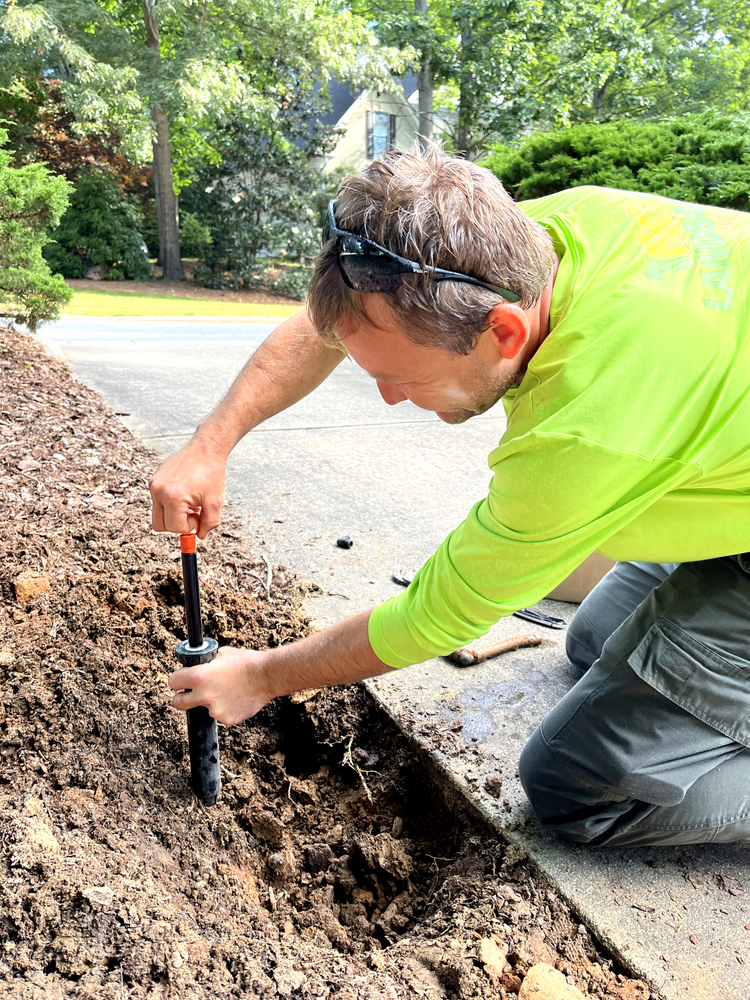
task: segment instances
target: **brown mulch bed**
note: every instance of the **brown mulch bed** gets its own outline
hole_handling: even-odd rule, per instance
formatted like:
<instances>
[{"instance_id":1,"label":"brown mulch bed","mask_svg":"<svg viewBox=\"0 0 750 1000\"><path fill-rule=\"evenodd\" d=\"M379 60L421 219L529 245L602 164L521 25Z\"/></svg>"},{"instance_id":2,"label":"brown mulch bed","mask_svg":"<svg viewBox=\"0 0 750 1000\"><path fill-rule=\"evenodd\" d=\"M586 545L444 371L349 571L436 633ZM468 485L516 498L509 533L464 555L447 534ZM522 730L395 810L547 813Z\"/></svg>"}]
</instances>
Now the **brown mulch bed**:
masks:
<instances>
[{"instance_id":1,"label":"brown mulch bed","mask_svg":"<svg viewBox=\"0 0 750 1000\"><path fill-rule=\"evenodd\" d=\"M246 724L220 732L224 787L218 806L204 809L190 792L184 715L171 709L167 684L175 643L184 636L176 541L150 532L146 480L158 460L125 429L99 399L29 337L3 330L0 334L0 588L0 835L0 996L14 998L94 997L109 1000L162 1000L255 997L428 1000L515 997L530 966L546 960L588 996L608 1000L647 1000L649 986L619 973L523 854L447 804L427 778L411 745L387 722L361 686L278 700ZM249 553L237 525L226 522L200 551L205 630L225 642L260 648L294 640L308 630L301 589L283 567L275 567L269 593L266 562Z\"/></svg>"},{"instance_id":2,"label":"brown mulch bed","mask_svg":"<svg viewBox=\"0 0 750 1000\"><path fill-rule=\"evenodd\" d=\"M242 290L224 290L207 288L191 277L195 262L190 260L182 260L187 280L183 282L161 280L161 267L154 268L156 277L150 281L119 280L115 281L83 279L69 279L65 283L75 291L92 291L134 294L172 295L177 297L212 301L260 304L303 305L298 299L269 292L262 289Z\"/></svg>"}]
</instances>

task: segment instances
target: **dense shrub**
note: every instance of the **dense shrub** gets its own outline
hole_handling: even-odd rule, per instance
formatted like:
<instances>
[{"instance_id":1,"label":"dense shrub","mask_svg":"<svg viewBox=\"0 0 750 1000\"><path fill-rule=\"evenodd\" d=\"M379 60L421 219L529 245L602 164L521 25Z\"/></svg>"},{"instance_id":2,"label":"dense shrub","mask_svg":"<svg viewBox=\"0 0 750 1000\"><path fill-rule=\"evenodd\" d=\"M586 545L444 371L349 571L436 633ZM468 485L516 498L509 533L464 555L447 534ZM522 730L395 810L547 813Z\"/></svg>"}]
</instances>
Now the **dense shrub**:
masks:
<instances>
[{"instance_id":1,"label":"dense shrub","mask_svg":"<svg viewBox=\"0 0 750 1000\"><path fill-rule=\"evenodd\" d=\"M186 258L201 258L208 250L212 242L211 234L208 226L200 221L195 213L180 210L179 227L181 255Z\"/></svg>"},{"instance_id":2,"label":"dense shrub","mask_svg":"<svg viewBox=\"0 0 750 1000\"><path fill-rule=\"evenodd\" d=\"M661 194L675 199L750 211L750 118L711 111L662 122L638 122L623 120L614 123L576 126L569 129L533 135L514 148L497 145L481 164L490 168L517 200L534 198L581 185L594 185Z\"/></svg>"},{"instance_id":3,"label":"dense shrub","mask_svg":"<svg viewBox=\"0 0 750 1000\"><path fill-rule=\"evenodd\" d=\"M56 226L68 203L68 184L63 178L53 177L42 164L32 164L15 169L10 166L11 158L9 152L0 148L0 315L13 321L25 323L33 332L40 322L57 319L60 307L69 301L72 294L60 275L53 275L42 255L42 249L49 239L49 231ZM0 147L6 143L6 133L0 129Z\"/></svg>"},{"instance_id":4,"label":"dense shrub","mask_svg":"<svg viewBox=\"0 0 750 1000\"><path fill-rule=\"evenodd\" d=\"M94 265L105 265L105 278L112 280L127 278L144 280L152 277L152 268L140 229L140 214L132 199L123 193L114 176L108 171L95 168L84 168L78 174L76 187L70 198L70 205L54 234L55 242L46 248L45 256L53 268L68 278L80 278Z\"/></svg>"}]
</instances>

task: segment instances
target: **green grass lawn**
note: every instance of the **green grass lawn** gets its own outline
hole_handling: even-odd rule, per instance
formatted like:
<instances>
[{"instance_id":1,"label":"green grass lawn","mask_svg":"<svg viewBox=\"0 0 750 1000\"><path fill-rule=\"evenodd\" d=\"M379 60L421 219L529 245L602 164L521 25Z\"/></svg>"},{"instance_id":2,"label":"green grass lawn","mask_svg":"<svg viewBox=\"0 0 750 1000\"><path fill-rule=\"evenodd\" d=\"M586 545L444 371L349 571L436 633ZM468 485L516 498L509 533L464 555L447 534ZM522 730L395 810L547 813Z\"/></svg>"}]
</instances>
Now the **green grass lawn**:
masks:
<instances>
[{"instance_id":1,"label":"green grass lawn","mask_svg":"<svg viewBox=\"0 0 750 1000\"><path fill-rule=\"evenodd\" d=\"M103 289L102 291L76 291L71 301L62 312L87 316L110 317L138 317L191 316L205 318L287 317L297 313L303 304L258 304L214 301L167 295L120 293Z\"/></svg>"}]
</instances>

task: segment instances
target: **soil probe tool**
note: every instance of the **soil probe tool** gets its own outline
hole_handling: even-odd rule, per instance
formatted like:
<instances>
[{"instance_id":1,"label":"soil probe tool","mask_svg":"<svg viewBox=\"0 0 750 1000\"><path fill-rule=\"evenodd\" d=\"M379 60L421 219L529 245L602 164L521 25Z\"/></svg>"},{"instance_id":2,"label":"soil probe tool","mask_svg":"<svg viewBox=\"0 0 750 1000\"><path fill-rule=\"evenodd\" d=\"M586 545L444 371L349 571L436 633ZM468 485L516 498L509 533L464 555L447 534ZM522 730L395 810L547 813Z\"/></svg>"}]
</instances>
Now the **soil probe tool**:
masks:
<instances>
[{"instance_id":1,"label":"soil probe tool","mask_svg":"<svg viewBox=\"0 0 750 1000\"><path fill-rule=\"evenodd\" d=\"M195 793L205 806L216 805L221 786L217 722L210 715L206 707L199 706L187 711L187 722L192 786ZM197 533L181 534L180 539L187 629L188 637L176 646L175 653L182 666L191 667L212 661L217 656L218 646L216 640L203 637L197 566L196 543Z\"/></svg>"}]
</instances>

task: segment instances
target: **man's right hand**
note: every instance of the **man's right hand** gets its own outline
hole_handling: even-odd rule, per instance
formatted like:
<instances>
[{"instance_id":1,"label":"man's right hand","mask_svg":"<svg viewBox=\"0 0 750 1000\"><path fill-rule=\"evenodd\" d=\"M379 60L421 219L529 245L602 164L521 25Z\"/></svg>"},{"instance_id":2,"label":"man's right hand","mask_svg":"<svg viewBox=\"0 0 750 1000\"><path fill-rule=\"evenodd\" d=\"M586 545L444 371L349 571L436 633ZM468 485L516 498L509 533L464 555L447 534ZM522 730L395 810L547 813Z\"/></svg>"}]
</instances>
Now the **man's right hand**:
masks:
<instances>
[{"instance_id":1,"label":"man's right hand","mask_svg":"<svg viewBox=\"0 0 750 1000\"><path fill-rule=\"evenodd\" d=\"M188 513L201 507L199 536L202 540L219 523L224 497L227 458L234 447L253 427L290 406L316 388L344 358L344 352L326 346L316 333L304 308L276 328L251 356L216 409L203 420L190 444L165 461L149 481L153 503L152 524L153 530L184 533L195 530L197 520Z\"/></svg>"},{"instance_id":2,"label":"man's right hand","mask_svg":"<svg viewBox=\"0 0 750 1000\"><path fill-rule=\"evenodd\" d=\"M196 529L196 518L190 514L200 508L200 528L198 535L202 539L220 523L220 515L223 504L226 475L226 457L219 453L214 443L208 439L195 438L185 447L166 460L151 477L149 484L153 504L152 513L152 529L159 532L188 533Z\"/></svg>"}]
</instances>

